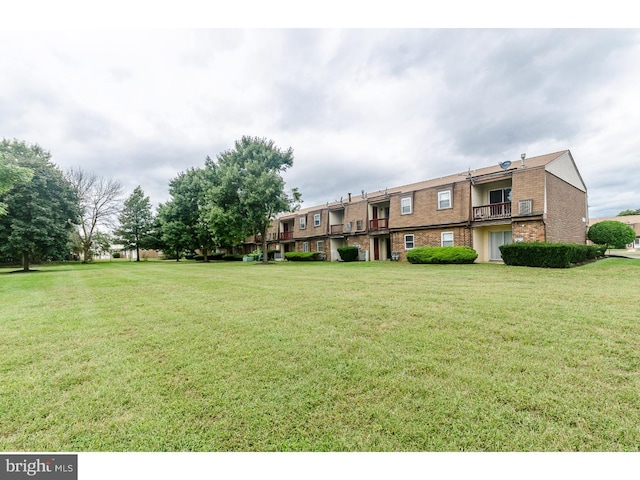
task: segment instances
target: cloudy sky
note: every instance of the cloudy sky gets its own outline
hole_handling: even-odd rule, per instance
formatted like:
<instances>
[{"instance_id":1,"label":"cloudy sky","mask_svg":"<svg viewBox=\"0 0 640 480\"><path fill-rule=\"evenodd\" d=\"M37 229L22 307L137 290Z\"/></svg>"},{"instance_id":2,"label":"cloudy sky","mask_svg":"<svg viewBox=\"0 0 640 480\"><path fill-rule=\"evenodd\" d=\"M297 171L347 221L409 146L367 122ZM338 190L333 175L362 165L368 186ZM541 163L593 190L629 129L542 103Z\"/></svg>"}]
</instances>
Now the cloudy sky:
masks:
<instances>
[{"instance_id":1,"label":"cloudy sky","mask_svg":"<svg viewBox=\"0 0 640 480\"><path fill-rule=\"evenodd\" d=\"M128 194L139 184L155 205L168 199L168 181L187 168L203 166L206 156L216 157L244 135L267 137L283 148L294 148L294 167L284 175L288 188L299 187L306 207L332 201L351 192L374 191L511 160L570 149L589 191L590 217L612 216L624 209L640 207L640 29L481 28L136 28L118 29L104 28L83 30L30 28L0 30L0 137L36 143L51 152L53 161L64 170L74 166L122 181Z\"/></svg>"}]
</instances>

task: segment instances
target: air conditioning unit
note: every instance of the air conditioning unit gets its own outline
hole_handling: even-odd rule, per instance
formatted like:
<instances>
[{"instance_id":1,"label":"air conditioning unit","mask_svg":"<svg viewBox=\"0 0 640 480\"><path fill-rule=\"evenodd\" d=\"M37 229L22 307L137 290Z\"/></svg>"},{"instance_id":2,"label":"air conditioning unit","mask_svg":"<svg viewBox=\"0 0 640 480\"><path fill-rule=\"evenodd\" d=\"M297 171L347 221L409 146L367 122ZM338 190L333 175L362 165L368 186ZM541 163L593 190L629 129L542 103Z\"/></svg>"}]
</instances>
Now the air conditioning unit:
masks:
<instances>
[{"instance_id":1,"label":"air conditioning unit","mask_svg":"<svg viewBox=\"0 0 640 480\"><path fill-rule=\"evenodd\" d=\"M352 230L352 222L347 222L345 225L344 231L347 232L351 232Z\"/></svg>"},{"instance_id":2,"label":"air conditioning unit","mask_svg":"<svg viewBox=\"0 0 640 480\"><path fill-rule=\"evenodd\" d=\"M526 200L520 200L519 203L519 215L530 215L532 212L532 199L528 199Z\"/></svg>"}]
</instances>

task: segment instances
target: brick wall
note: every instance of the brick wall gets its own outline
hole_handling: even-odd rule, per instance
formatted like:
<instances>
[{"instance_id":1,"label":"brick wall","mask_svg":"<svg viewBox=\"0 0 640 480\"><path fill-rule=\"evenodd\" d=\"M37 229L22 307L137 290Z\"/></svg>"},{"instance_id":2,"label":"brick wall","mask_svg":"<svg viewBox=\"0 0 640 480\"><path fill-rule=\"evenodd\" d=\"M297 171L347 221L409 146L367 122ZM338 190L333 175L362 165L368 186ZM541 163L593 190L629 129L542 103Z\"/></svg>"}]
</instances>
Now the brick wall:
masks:
<instances>
[{"instance_id":1,"label":"brick wall","mask_svg":"<svg viewBox=\"0 0 640 480\"><path fill-rule=\"evenodd\" d=\"M399 228L426 225L434 225L463 222L469 218L469 199L470 191L468 182L458 182L452 184L395 195L390 198L390 228ZM438 209L438 193L447 190L451 191L451 208ZM401 198L412 197L412 213L402 215L401 210Z\"/></svg>"},{"instance_id":2,"label":"brick wall","mask_svg":"<svg viewBox=\"0 0 640 480\"><path fill-rule=\"evenodd\" d=\"M513 241L533 242L537 241L542 242L546 241L545 226L543 220L519 220L512 223L512 235Z\"/></svg>"},{"instance_id":3,"label":"brick wall","mask_svg":"<svg viewBox=\"0 0 640 480\"><path fill-rule=\"evenodd\" d=\"M542 168L525 168L514 172L512 178L512 209L513 215L518 215L518 201L532 199L532 213L543 214L545 210L545 170Z\"/></svg>"},{"instance_id":4,"label":"brick wall","mask_svg":"<svg viewBox=\"0 0 640 480\"><path fill-rule=\"evenodd\" d=\"M396 251L400 253L399 260L406 260L405 235L411 234L414 235L414 247L431 246L442 246L442 232L453 232L454 236L454 246L472 246L472 236L470 228L460 227L422 230L410 230L395 232L391 234L391 245L392 251Z\"/></svg>"},{"instance_id":5,"label":"brick wall","mask_svg":"<svg viewBox=\"0 0 640 480\"><path fill-rule=\"evenodd\" d=\"M586 240L587 225L583 219L587 219L587 208L586 193L565 182L552 174L546 173L547 201L548 208L546 220L547 236L546 236L548 242L574 243L585 244Z\"/></svg>"}]
</instances>

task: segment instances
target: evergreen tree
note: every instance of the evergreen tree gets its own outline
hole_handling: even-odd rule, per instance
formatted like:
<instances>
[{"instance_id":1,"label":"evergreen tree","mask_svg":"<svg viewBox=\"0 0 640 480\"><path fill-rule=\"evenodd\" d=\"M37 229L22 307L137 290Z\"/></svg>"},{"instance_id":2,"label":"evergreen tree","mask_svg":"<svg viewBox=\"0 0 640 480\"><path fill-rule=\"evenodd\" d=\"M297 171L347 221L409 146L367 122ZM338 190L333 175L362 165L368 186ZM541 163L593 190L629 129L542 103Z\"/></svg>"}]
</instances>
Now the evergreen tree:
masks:
<instances>
[{"instance_id":1,"label":"evergreen tree","mask_svg":"<svg viewBox=\"0 0 640 480\"><path fill-rule=\"evenodd\" d=\"M134 190L130 197L125 200L123 208L119 216L120 225L115 234L129 247L135 247L136 251L136 261L140 261L140 249L146 247L153 231L154 221L151 209L151 205L149 197L145 197L143 190L138 185Z\"/></svg>"}]
</instances>

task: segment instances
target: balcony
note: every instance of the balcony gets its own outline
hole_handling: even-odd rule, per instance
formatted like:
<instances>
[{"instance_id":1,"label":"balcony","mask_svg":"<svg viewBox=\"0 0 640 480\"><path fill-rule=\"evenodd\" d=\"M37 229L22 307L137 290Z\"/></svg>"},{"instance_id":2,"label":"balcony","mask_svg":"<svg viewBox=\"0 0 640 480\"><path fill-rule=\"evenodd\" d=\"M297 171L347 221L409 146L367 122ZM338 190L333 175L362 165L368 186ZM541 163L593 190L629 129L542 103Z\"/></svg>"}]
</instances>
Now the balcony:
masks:
<instances>
[{"instance_id":1,"label":"balcony","mask_svg":"<svg viewBox=\"0 0 640 480\"><path fill-rule=\"evenodd\" d=\"M339 235L343 234L344 230L344 225L342 224L337 224L333 225L330 225L330 235Z\"/></svg>"},{"instance_id":2,"label":"balcony","mask_svg":"<svg viewBox=\"0 0 640 480\"><path fill-rule=\"evenodd\" d=\"M287 231L283 232L280 232L278 236L279 241L292 241L294 237L294 232L292 231Z\"/></svg>"},{"instance_id":3,"label":"balcony","mask_svg":"<svg viewBox=\"0 0 640 480\"><path fill-rule=\"evenodd\" d=\"M505 219L511 218L511 202L506 202L502 203L497 203L483 206L473 207L473 221L483 221Z\"/></svg>"},{"instance_id":4,"label":"balcony","mask_svg":"<svg viewBox=\"0 0 640 480\"><path fill-rule=\"evenodd\" d=\"M380 218L376 219L373 219L369 221L369 230L373 232L381 230L386 230L390 227L389 226L388 218Z\"/></svg>"}]
</instances>

